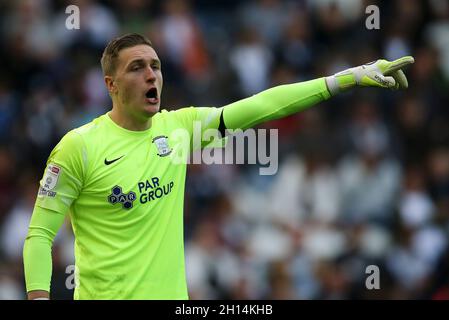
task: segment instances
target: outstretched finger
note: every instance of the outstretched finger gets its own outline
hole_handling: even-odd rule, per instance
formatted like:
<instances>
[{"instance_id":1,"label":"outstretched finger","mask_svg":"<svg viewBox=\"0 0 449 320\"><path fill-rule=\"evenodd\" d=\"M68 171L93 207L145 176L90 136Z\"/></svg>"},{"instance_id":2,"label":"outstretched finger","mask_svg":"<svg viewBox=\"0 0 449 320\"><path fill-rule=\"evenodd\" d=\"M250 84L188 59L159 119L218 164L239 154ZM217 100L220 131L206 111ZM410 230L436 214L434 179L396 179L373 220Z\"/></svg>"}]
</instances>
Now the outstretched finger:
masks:
<instances>
[{"instance_id":1,"label":"outstretched finger","mask_svg":"<svg viewBox=\"0 0 449 320\"><path fill-rule=\"evenodd\" d=\"M386 69L384 74L390 74L407 66L413 63L414 63L414 58L411 56L406 56L402 57L389 63L389 64Z\"/></svg>"},{"instance_id":2,"label":"outstretched finger","mask_svg":"<svg viewBox=\"0 0 449 320\"><path fill-rule=\"evenodd\" d=\"M398 84L401 89L405 89L408 88L408 81L403 71L401 70L397 70L399 71L394 72L391 74Z\"/></svg>"}]
</instances>

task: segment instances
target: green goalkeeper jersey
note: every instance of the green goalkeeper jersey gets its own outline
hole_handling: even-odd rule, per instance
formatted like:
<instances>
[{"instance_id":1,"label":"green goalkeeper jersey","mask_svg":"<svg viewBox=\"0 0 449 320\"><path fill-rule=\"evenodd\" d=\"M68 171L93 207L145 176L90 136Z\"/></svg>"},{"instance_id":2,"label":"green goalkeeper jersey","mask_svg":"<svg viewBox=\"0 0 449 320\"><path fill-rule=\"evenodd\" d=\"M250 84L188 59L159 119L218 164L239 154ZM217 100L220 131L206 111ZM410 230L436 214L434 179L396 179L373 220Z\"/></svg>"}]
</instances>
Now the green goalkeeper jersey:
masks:
<instances>
[{"instance_id":1,"label":"green goalkeeper jersey","mask_svg":"<svg viewBox=\"0 0 449 320\"><path fill-rule=\"evenodd\" d=\"M75 238L75 299L188 299L184 261L183 234L183 219L184 187L186 172L186 158L191 150L204 147L217 140L205 132L209 129L245 129L263 122L284 117L307 108L330 97L324 78L275 87L220 108L185 108L170 112L162 111L153 116L150 129L143 131L129 131L115 124L106 113L90 123L67 133L51 153L40 186L23 251L25 279L27 292L38 290L50 291L51 267L51 248L54 237L63 223L65 215L69 211ZM200 141L204 132L212 141Z\"/></svg>"},{"instance_id":2,"label":"green goalkeeper jersey","mask_svg":"<svg viewBox=\"0 0 449 320\"><path fill-rule=\"evenodd\" d=\"M221 109L192 107L170 112L164 110L153 117L151 129L143 131L129 131L117 125L105 114L85 125L66 134L50 155L37 200L36 206L56 212L69 212L75 238L76 282L75 299L188 299L185 275L183 237L183 214L184 184L186 173L186 161L173 161L172 155L180 151L172 148L183 147L183 143L173 144L172 134L180 133L179 128L192 135L195 120L200 121L202 129L218 127Z\"/></svg>"}]
</instances>

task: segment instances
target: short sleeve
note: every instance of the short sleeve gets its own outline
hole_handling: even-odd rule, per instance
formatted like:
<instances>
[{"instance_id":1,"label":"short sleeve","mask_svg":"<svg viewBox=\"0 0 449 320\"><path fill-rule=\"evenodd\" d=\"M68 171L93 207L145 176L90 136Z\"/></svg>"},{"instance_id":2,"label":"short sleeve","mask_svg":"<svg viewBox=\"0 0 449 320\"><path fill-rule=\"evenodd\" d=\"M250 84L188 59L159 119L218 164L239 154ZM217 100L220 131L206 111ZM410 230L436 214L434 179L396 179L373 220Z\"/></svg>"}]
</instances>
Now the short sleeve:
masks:
<instances>
[{"instance_id":1,"label":"short sleeve","mask_svg":"<svg viewBox=\"0 0 449 320\"><path fill-rule=\"evenodd\" d=\"M62 213L66 213L74 200L78 197L83 186L84 176L84 170L87 159L86 149L81 135L74 130L72 130L64 136L51 152L47 162L43 177L40 181L40 185L35 205L47 209Z\"/></svg>"}]
</instances>

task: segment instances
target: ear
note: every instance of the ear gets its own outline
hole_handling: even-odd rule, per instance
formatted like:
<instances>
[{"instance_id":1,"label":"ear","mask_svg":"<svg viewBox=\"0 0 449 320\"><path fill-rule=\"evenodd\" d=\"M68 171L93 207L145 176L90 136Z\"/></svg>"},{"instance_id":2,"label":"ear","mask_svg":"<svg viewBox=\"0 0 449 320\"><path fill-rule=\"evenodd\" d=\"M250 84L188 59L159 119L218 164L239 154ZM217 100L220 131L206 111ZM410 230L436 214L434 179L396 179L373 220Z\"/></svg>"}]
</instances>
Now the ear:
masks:
<instances>
[{"instance_id":1,"label":"ear","mask_svg":"<svg viewBox=\"0 0 449 320\"><path fill-rule=\"evenodd\" d=\"M105 76L104 79L106 87L110 95L114 94L115 93L117 88L116 89L115 82L112 76Z\"/></svg>"}]
</instances>

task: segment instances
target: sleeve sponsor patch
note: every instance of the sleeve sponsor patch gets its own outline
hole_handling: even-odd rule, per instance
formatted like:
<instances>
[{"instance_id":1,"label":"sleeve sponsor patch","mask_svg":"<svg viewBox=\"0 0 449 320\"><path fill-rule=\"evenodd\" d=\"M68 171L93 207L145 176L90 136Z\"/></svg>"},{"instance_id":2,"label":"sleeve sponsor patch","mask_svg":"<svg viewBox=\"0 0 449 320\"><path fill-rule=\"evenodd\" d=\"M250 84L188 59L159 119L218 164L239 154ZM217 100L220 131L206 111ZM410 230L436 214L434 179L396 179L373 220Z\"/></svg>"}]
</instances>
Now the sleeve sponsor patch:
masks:
<instances>
[{"instance_id":1,"label":"sleeve sponsor patch","mask_svg":"<svg viewBox=\"0 0 449 320\"><path fill-rule=\"evenodd\" d=\"M42 180L41 179L41 184L39 189L38 196L45 196L54 197L56 196L56 192L52 190L56 187L60 173L61 173L61 168L53 164L49 164L47 168L44 176Z\"/></svg>"}]
</instances>

